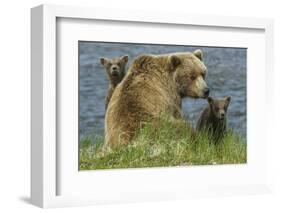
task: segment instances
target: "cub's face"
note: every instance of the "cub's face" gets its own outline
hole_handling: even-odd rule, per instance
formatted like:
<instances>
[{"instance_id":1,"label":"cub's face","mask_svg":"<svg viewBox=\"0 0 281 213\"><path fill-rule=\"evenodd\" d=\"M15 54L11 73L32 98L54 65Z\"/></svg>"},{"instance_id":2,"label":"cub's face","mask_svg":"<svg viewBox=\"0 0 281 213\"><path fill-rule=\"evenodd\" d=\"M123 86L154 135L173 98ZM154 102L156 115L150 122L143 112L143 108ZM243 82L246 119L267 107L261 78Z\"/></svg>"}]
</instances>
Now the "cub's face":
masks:
<instances>
[{"instance_id":1,"label":"cub's face","mask_svg":"<svg viewBox=\"0 0 281 213\"><path fill-rule=\"evenodd\" d=\"M125 74L125 68L128 61L128 57L127 55L119 57L110 59L106 58L101 58L100 61L103 66L104 66L106 71L109 78L112 83L120 83L122 80Z\"/></svg>"},{"instance_id":2,"label":"cub's face","mask_svg":"<svg viewBox=\"0 0 281 213\"><path fill-rule=\"evenodd\" d=\"M208 97L208 102L213 115L218 119L222 120L223 119L226 117L227 110L230 102L231 101L231 97L226 97L222 99L215 99L211 97Z\"/></svg>"},{"instance_id":3,"label":"cub's face","mask_svg":"<svg viewBox=\"0 0 281 213\"><path fill-rule=\"evenodd\" d=\"M207 85L205 80L207 73L207 69L203 62L203 54L201 50L197 50L192 53L181 53L170 56L170 62L171 66L170 70L174 71L174 78L177 86L178 92L181 97L203 98L207 98L209 94L209 89Z\"/></svg>"}]
</instances>

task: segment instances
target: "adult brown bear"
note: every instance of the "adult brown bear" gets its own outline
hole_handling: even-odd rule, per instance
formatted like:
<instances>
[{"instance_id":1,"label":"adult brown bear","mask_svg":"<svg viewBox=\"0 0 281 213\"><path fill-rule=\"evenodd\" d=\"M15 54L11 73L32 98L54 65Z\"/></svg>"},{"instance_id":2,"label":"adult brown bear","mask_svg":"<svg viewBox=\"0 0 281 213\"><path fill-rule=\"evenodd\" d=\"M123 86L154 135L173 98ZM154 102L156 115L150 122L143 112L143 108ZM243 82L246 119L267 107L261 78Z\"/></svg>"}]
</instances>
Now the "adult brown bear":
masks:
<instances>
[{"instance_id":1,"label":"adult brown bear","mask_svg":"<svg viewBox=\"0 0 281 213\"><path fill-rule=\"evenodd\" d=\"M202 60L203 54L201 50L197 50L194 52L174 53L162 55L142 55L136 58L130 67L127 74L121 83L117 87L109 103L105 118L105 141L106 145L113 145L126 144L130 142L137 132L146 121L157 118L161 114L166 114L173 120L182 119L182 113L181 106L182 98L186 97L199 98L206 98L209 94L209 89L205 81L207 70Z\"/></svg>"}]
</instances>

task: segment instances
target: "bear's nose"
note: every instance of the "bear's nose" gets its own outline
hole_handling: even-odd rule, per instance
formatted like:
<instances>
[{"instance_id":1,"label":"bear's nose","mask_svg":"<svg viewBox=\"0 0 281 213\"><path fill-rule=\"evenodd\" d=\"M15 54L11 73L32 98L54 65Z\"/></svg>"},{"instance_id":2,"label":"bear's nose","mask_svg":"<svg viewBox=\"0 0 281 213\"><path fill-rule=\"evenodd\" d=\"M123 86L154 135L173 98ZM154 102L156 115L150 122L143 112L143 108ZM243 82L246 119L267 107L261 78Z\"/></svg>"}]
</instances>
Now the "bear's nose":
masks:
<instances>
[{"instance_id":1,"label":"bear's nose","mask_svg":"<svg viewBox=\"0 0 281 213\"><path fill-rule=\"evenodd\" d=\"M223 117L224 119L225 114L223 111L221 114L222 119Z\"/></svg>"},{"instance_id":2,"label":"bear's nose","mask_svg":"<svg viewBox=\"0 0 281 213\"><path fill-rule=\"evenodd\" d=\"M117 71L117 66L113 66L112 69L113 71Z\"/></svg>"},{"instance_id":3,"label":"bear's nose","mask_svg":"<svg viewBox=\"0 0 281 213\"><path fill-rule=\"evenodd\" d=\"M204 97L207 98L209 96L210 90L208 87L206 88L205 88L203 92L204 92Z\"/></svg>"}]
</instances>

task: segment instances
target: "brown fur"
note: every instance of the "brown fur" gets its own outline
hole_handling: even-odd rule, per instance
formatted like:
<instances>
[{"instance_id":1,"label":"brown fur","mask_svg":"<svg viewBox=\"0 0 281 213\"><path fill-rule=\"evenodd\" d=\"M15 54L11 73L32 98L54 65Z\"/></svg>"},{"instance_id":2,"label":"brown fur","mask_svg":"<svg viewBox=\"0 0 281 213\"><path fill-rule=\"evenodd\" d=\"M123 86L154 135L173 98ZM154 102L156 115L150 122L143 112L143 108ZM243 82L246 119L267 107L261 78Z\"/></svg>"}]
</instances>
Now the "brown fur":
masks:
<instances>
[{"instance_id":1,"label":"brown fur","mask_svg":"<svg viewBox=\"0 0 281 213\"><path fill-rule=\"evenodd\" d=\"M123 79L125 75L125 71L126 65L128 61L128 57L127 55L119 57L110 59L106 58L101 58L100 60L101 64L105 67L106 72L109 79L109 85L106 98L105 101L105 109L107 109L108 104L116 87Z\"/></svg>"},{"instance_id":2,"label":"brown fur","mask_svg":"<svg viewBox=\"0 0 281 213\"><path fill-rule=\"evenodd\" d=\"M215 142L219 141L223 138L227 131L227 110L231 99L230 97L226 97L222 99L215 99L211 97L208 97L208 105L203 111L197 123L197 125L196 129L199 131L207 131L213 138Z\"/></svg>"},{"instance_id":3,"label":"brown fur","mask_svg":"<svg viewBox=\"0 0 281 213\"><path fill-rule=\"evenodd\" d=\"M167 114L171 120L182 120L181 102L183 97L204 98L207 96L206 90L208 90L207 86L204 80L207 72L205 66L198 56L192 53L176 53L164 55L144 55L140 56L135 59L123 81L119 84L114 93L109 104L105 120L105 136L106 144L112 145L127 144L134 136L144 123L151 119L155 119L162 114ZM202 57L202 52L198 50L197 54Z\"/></svg>"}]
</instances>

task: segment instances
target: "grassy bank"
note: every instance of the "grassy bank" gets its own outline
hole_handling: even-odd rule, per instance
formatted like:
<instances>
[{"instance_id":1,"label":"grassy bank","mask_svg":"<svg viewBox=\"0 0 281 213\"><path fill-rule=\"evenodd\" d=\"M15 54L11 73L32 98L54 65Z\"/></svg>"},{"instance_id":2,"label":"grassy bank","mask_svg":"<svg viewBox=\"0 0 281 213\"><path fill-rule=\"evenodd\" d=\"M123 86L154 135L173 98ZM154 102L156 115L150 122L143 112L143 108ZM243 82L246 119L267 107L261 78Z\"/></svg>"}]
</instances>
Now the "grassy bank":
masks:
<instances>
[{"instance_id":1,"label":"grassy bank","mask_svg":"<svg viewBox=\"0 0 281 213\"><path fill-rule=\"evenodd\" d=\"M103 138L99 137L90 137L86 138L81 142L80 151L80 170L106 169L119 168L159 167L197 165L224 164L231 164L246 163L246 144L244 139L234 133L230 133L225 137L224 142L216 145L211 142L209 136L205 134L196 135L195 140L192 136L191 129L184 125L180 125L176 126L164 119L156 129L151 123L146 124L135 139L130 145L123 146L113 149L103 146Z\"/></svg>"}]
</instances>

